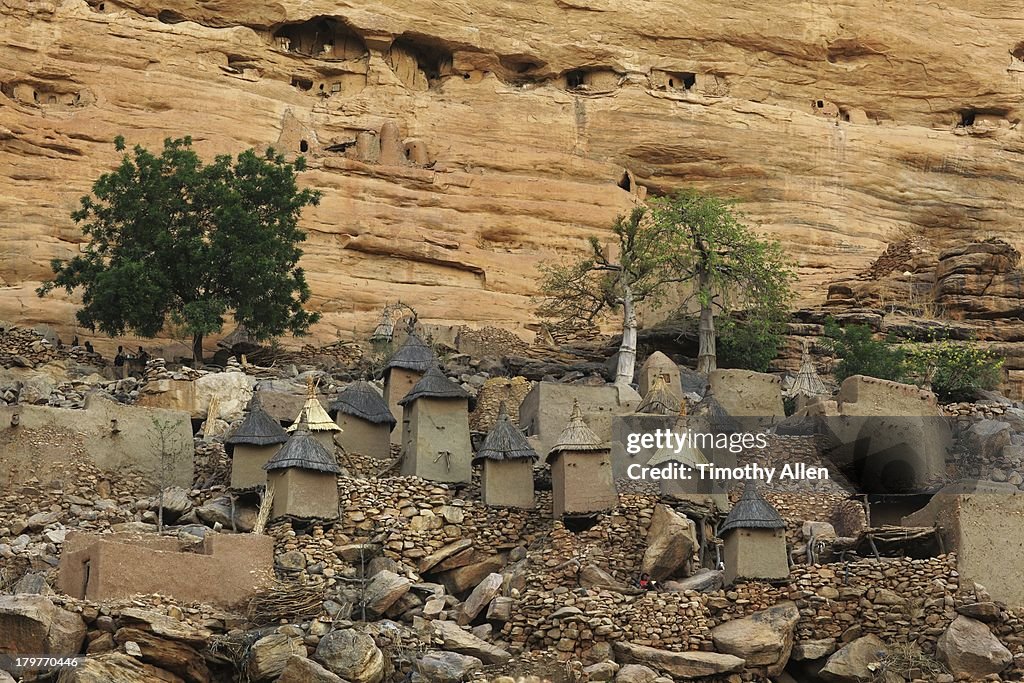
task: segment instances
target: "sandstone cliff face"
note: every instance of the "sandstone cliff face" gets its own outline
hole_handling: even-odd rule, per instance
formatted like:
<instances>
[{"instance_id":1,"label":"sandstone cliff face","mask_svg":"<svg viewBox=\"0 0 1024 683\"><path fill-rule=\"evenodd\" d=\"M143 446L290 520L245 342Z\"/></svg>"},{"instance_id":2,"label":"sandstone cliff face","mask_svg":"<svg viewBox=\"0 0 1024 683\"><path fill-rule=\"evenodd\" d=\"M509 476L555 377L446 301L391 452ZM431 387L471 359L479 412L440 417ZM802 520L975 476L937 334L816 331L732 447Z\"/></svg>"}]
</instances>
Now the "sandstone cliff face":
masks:
<instances>
[{"instance_id":1,"label":"sandstone cliff face","mask_svg":"<svg viewBox=\"0 0 1024 683\"><path fill-rule=\"evenodd\" d=\"M588 234L607 235L610 220L646 193L690 185L741 199L752 221L786 243L798 264L805 299L821 301L822 284L863 269L895 234L939 241L983 233L1005 236L1018 247L1024 210L1021 164L1024 157L1024 2L956 0L943 6L857 0L837 4L796 0L787 3L572 0L517 2L399 0L260 3L188 0L0 1L0 318L73 325L73 302L33 294L51 259L75 253L81 234L67 216L98 175L119 161L110 142L117 133L153 148L165 137L192 134L204 156L271 144L308 158L312 167L303 181L324 191L324 202L304 216L309 238L304 259L317 306L324 314L320 338L371 330L383 301L402 299L433 322L491 322L515 328L531 320L537 261L581 248Z\"/></svg>"}]
</instances>

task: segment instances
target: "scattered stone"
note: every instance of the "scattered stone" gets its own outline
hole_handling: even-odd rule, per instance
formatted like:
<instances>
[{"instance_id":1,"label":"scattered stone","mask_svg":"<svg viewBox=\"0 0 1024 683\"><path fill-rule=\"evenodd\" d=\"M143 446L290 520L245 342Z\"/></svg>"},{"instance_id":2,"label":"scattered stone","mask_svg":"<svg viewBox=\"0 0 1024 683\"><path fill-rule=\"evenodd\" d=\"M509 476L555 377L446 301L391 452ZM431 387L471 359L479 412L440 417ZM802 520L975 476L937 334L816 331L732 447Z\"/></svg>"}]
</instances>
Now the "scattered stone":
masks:
<instances>
[{"instance_id":1,"label":"scattered stone","mask_svg":"<svg viewBox=\"0 0 1024 683\"><path fill-rule=\"evenodd\" d=\"M280 633L272 633L257 640L250 649L245 659L244 668L247 677L252 681L270 681L281 675L291 657L296 656L306 657L306 650L301 638L290 637Z\"/></svg>"},{"instance_id":2,"label":"scattered stone","mask_svg":"<svg viewBox=\"0 0 1024 683\"><path fill-rule=\"evenodd\" d=\"M775 677L781 673L789 659L794 639L794 629L801 616L795 602L783 602L745 618L731 620L721 624L712 630L712 637L717 650L722 653L734 655L746 660L746 667L765 666L770 677Z\"/></svg>"},{"instance_id":3,"label":"scattered stone","mask_svg":"<svg viewBox=\"0 0 1024 683\"><path fill-rule=\"evenodd\" d=\"M460 683L468 678L473 672L482 668L483 663L479 658L454 652L429 652L416 661L416 668L419 674L432 683Z\"/></svg>"},{"instance_id":4,"label":"scattered stone","mask_svg":"<svg viewBox=\"0 0 1024 683\"><path fill-rule=\"evenodd\" d=\"M385 676L383 654L374 642L373 638L352 629L343 629L329 633L321 639L316 649L314 658L335 674L352 683L380 683Z\"/></svg>"},{"instance_id":5,"label":"scattered stone","mask_svg":"<svg viewBox=\"0 0 1024 683\"><path fill-rule=\"evenodd\" d=\"M391 571L383 570L375 575L366 586L364 603L368 611L379 616L385 612L409 591L412 585L412 581Z\"/></svg>"},{"instance_id":6,"label":"scattered stone","mask_svg":"<svg viewBox=\"0 0 1024 683\"><path fill-rule=\"evenodd\" d=\"M623 641L617 641L613 645L617 660L626 663L642 664L679 678L686 680L741 671L745 663L743 659L730 655L711 652L673 652Z\"/></svg>"},{"instance_id":7,"label":"scattered stone","mask_svg":"<svg viewBox=\"0 0 1024 683\"><path fill-rule=\"evenodd\" d=\"M981 622L964 616L958 616L938 639L937 646L937 657L956 676L969 675L971 680L979 680L990 674L997 674L1007 668L1013 661L1013 657L1009 650L993 635L988 626Z\"/></svg>"},{"instance_id":8,"label":"scattered stone","mask_svg":"<svg viewBox=\"0 0 1024 683\"><path fill-rule=\"evenodd\" d=\"M874 680L875 674L873 670L882 657L888 651L885 645L876 635L869 635L858 638L846 645L829 657L819 674L820 679L829 683L864 683Z\"/></svg>"}]
</instances>

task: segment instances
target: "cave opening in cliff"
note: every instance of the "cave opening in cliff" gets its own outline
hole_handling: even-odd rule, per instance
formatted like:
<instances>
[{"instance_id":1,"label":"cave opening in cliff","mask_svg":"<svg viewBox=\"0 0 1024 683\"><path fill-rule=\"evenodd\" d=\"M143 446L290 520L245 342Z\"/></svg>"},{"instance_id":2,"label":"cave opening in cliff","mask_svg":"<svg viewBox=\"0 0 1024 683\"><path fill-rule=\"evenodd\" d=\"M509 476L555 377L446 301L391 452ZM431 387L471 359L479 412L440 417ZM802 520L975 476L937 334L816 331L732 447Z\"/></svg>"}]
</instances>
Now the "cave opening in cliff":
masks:
<instances>
[{"instance_id":1,"label":"cave opening in cliff","mask_svg":"<svg viewBox=\"0 0 1024 683\"><path fill-rule=\"evenodd\" d=\"M1024 62L1024 41L1020 41L1011 51L1011 55L1015 60L1019 61Z\"/></svg>"},{"instance_id":2,"label":"cave opening in cliff","mask_svg":"<svg viewBox=\"0 0 1024 683\"><path fill-rule=\"evenodd\" d=\"M625 170L622 175L618 183L617 182L618 186L628 192L632 192L633 186L631 177L629 171Z\"/></svg>"},{"instance_id":3,"label":"cave opening in cliff","mask_svg":"<svg viewBox=\"0 0 1024 683\"><path fill-rule=\"evenodd\" d=\"M959 120L958 127L970 127L974 125L977 112L971 108L966 110L962 110L959 114Z\"/></svg>"},{"instance_id":4,"label":"cave opening in cliff","mask_svg":"<svg viewBox=\"0 0 1024 683\"><path fill-rule=\"evenodd\" d=\"M319 16L303 22L286 24L277 29L273 34L273 41L280 49L306 56L329 60L339 60L360 59L369 53L361 37L345 24L331 17Z\"/></svg>"},{"instance_id":5,"label":"cave opening in cliff","mask_svg":"<svg viewBox=\"0 0 1024 683\"><path fill-rule=\"evenodd\" d=\"M453 70L453 55L442 43L423 36L404 34L394 42L387 54L387 60L392 69L402 82L411 89L422 90L439 83L442 78L451 75Z\"/></svg>"},{"instance_id":6,"label":"cave opening in cliff","mask_svg":"<svg viewBox=\"0 0 1024 683\"><path fill-rule=\"evenodd\" d=\"M299 76L293 76L291 79L291 85L301 90L306 91L311 90L313 86L313 81Z\"/></svg>"},{"instance_id":7,"label":"cave opening in cliff","mask_svg":"<svg viewBox=\"0 0 1024 683\"><path fill-rule=\"evenodd\" d=\"M300 152L305 153L309 151L309 145L307 140L301 140L300 143L299 148L300 146Z\"/></svg>"},{"instance_id":8,"label":"cave opening in cliff","mask_svg":"<svg viewBox=\"0 0 1024 683\"><path fill-rule=\"evenodd\" d=\"M566 73L566 87L569 89L574 89L582 87L585 83L586 77L585 71L581 70L574 70Z\"/></svg>"},{"instance_id":9,"label":"cave opening in cliff","mask_svg":"<svg viewBox=\"0 0 1024 683\"><path fill-rule=\"evenodd\" d=\"M668 81L668 85L670 89L685 90L691 90L696 83L696 74L691 72L680 72L682 73L670 74Z\"/></svg>"},{"instance_id":10,"label":"cave opening in cliff","mask_svg":"<svg viewBox=\"0 0 1024 683\"><path fill-rule=\"evenodd\" d=\"M158 20L162 23L169 24L177 24L186 21L186 18L178 12L171 10L161 10L157 16Z\"/></svg>"}]
</instances>

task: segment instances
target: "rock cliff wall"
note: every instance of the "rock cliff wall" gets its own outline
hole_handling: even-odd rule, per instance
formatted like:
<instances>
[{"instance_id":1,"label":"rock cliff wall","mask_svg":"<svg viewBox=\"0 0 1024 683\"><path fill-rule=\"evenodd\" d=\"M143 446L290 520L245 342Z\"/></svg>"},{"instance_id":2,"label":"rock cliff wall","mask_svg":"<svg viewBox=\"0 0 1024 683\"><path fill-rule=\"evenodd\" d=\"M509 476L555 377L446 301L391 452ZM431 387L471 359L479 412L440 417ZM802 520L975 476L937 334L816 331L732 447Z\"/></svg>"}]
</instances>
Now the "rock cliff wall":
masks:
<instances>
[{"instance_id":1,"label":"rock cliff wall","mask_svg":"<svg viewBox=\"0 0 1024 683\"><path fill-rule=\"evenodd\" d=\"M0 0L0 318L52 323L65 332L73 322L73 302L33 294L51 259L75 253L81 235L67 216L95 177L118 163L111 141L116 134L154 148L164 137L191 134L204 156L271 144L310 159L304 182L324 190L324 201L304 216L309 235L304 262L323 319L318 337L370 331L383 301L400 299L416 307L422 318L438 322L489 322L516 328L531 319L537 261L577 249L641 196L687 185L739 198L753 222L784 241L797 261L806 300L821 301L824 283L866 268L894 235L940 240L984 234L1004 236L1019 247L1024 209L1021 164L1024 159L1024 1L958 0L940 5L859 0L823 4L802 0L778 3L569 0L518 2L403 0L261 3L185 0Z\"/></svg>"}]
</instances>

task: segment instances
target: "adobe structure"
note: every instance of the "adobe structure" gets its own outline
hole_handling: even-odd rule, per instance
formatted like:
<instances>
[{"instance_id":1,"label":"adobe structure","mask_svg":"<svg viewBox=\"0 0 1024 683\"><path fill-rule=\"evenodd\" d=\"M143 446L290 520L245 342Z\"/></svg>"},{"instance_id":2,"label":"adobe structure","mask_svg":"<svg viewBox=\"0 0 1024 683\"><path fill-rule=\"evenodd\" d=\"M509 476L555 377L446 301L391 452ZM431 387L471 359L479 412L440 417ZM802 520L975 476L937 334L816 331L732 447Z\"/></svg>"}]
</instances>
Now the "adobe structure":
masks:
<instances>
[{"instance_id":1,"label":"adobe structure","mask_svg":"<svg viewBox=\"0 0 1024 683\"><path fill-rule=\"evenodd\" d=\"M300 423L291 437L279 451L262 467L267 473L267 496L273 495L271 519L286 518L300 520L327 521L337 519L339 515L338 475L342 472L336 461L332 451L327 449L313 436L304 423Z\"/></svg>"},{"instance_id":2,"label":"adobe structure","mask_svg":"<svg viewBox=\"0 0 1024 683\"><path fill-rule=\"evenodd\" d=\"M481 496L485 505L502 507L535 508L533 465L538 456L518 427L508 418L504 401L501 401L495 424L489 432L472 462L481 465Z\"/></svg>"},{"instance_id":3,"label":"adobe structure","mask_svg":"<svg viewBox=\"0 0 1024 683\"><path fill-rule=\"evenodd\" d=\"M647 357L640 369L638 385L640 395L646 395L654 385L656 379L660 378L667 384L669 391L679 396L683 394L679 369L675 362L659 350Z\"/></svg>"},{"instance_id":4,"label":"adobe structure","mask_svg":"<svg viewBox=\"0 0 1024 683\"><path fill-rule=\"evenodd\" d=\"M710 385L717 400L731 416L739 422L743 431L755 431L769 427L785 418L780 378L771 374L735 369L717 369L710 372L708 376Z\"/></svg>"},{"instance_id":5,"label":"adobe structure","mask_svg":"<svg viewBox=\"0 0 1024 683\"><path fill-rule=\"evenodd\" d=\"M612 441L614 420L617 416L632 415L642 399L638 393L629 386L608 384L599 386L575 385L556 382L542 381L535 383L523 400L519 410L519 426L524 428L532 446L540 453L547 453L554 445L570 417L571 406L577 402L590 428L604 441Z\"/></svg>"},{"instance_id":6,"label":"adobe structure","mask_svg":"<svg viewBox=\"0 0 1024 683\"><path fill-rule=\"evenodd\" d=\"M278 422L268 415L262 406L258 398L255 394L248 405L248 413L243 421L224 442L227 455L231 458L231 470L230 487L235 490L244 491L264 486L267 480L262 466L273 457L288 439L288 435Z\"/></svg>"},{"instance_id":7,"label":"adobe structure","mask_svg":"<svg viewBox=\"0 0 1024 683\"><path fill-rule=\"evenodd\" d=\"M292 425L288 427L287 432L292 433L296 431L300 423L305 422L308 430L330 454L334 452L334 435L341 430L324 408L317 396L316 388L313 380L310 376L307 380L307 394L306 401Z\"/></svg>"},{"instance_id":8,"label":"adobe structure","mask_svg":"<svg viewBox=\"0 0 1024 683\"><path fill-rule=\"evenodd\" d=\"M413 331L410 331L404 342L388 360L383 370L384 386L383 397L392 416L400 416L403 412L401 401L423 377L428 370L437 363L433 350ZM392 430L390 443L402 445L402 430Z\"/></svg>"},{"instance_id":9,"label":"adobe structure","mask_svg":"<svg viewBox=\"0 0 1024 683\"><path fill-rule=\"evenodd\" d=\"M619 501L612 470L610 450L584 420L578 401L574 402L569 420L555 444L547 454L546 461L551 468L553 507L553 518L558 519L563 517L584 516L613 509L618 505Z\"/></svg>"},{"instance_id":10,"label":"adobe structure","mask_svg":"<svg viewBox=\"0 0 1024 683\"><path fill-rule=\"evenodd\" d=\"M748 480L739 501L734 505L719 530L719 536L724 541L724 580L727 585L734 583L736 579L782 580L789 577L789 565L785 533L785 522L774 507L761 496L754 481Z\"/></svg>"},{"instance_id":11,"label":"adobe structure","mask_svg":"<svg viewBox=\"0 0 1024 683\"><path fill-rule=\"evenodd\" d=\"M448 379L434 363L408 394L399 401L403 408L402 475L412 475L436 482L467 483L471 480L472 470L468 407L469 395L457 384Z\"/></svg>"},{"instance_id":12,"label":"adobe structure","mask_svg":"<svg viewBox=\"0 0 1024 683\"><path fill-rule=\"evenodd\" d=\"M129 598L135 595L157 593L186 602L205 602L229 608L245 604L259 590L273 581L274 538L260 534L222 534L207 532L201 542L194 545L186 544L177 537L130 533L98 534L71 532L66 536L61 554L57 584L58 590L72 597L96 602Z\"/></svg>"},{"instance_id":13,"label":"adobe structure","mask_svg":"<svg viewBox=\"0 0 1024 683\"><path fill-rule=\"evenodd\" d=\"M330 406L329 411L341 431L336 440L346 452L360 454L382 459L391 458L391 434L397 422L380 393L367 381L358 381L345 388Z\"/></svg>"},{"instance_id":14,"label":"adobe structure","mask_svg":"<svg viewBox=\"0 0 1024 683\"><path fill-rule=\"evenodd\" d=\"M1024 561L1024 544L1020 532L1021 521L1024 517L1024 494L1011 484L985 481L962 480L948 485L935 494L924 508L902 519L902 525L910 527L936 527L941 535L945 550L956 553L958 571L965 581L985 586L992 598L1014 608L1024 608L1024 586L1020 579L1021 566Z\"/></svg>"}]
</instances>

